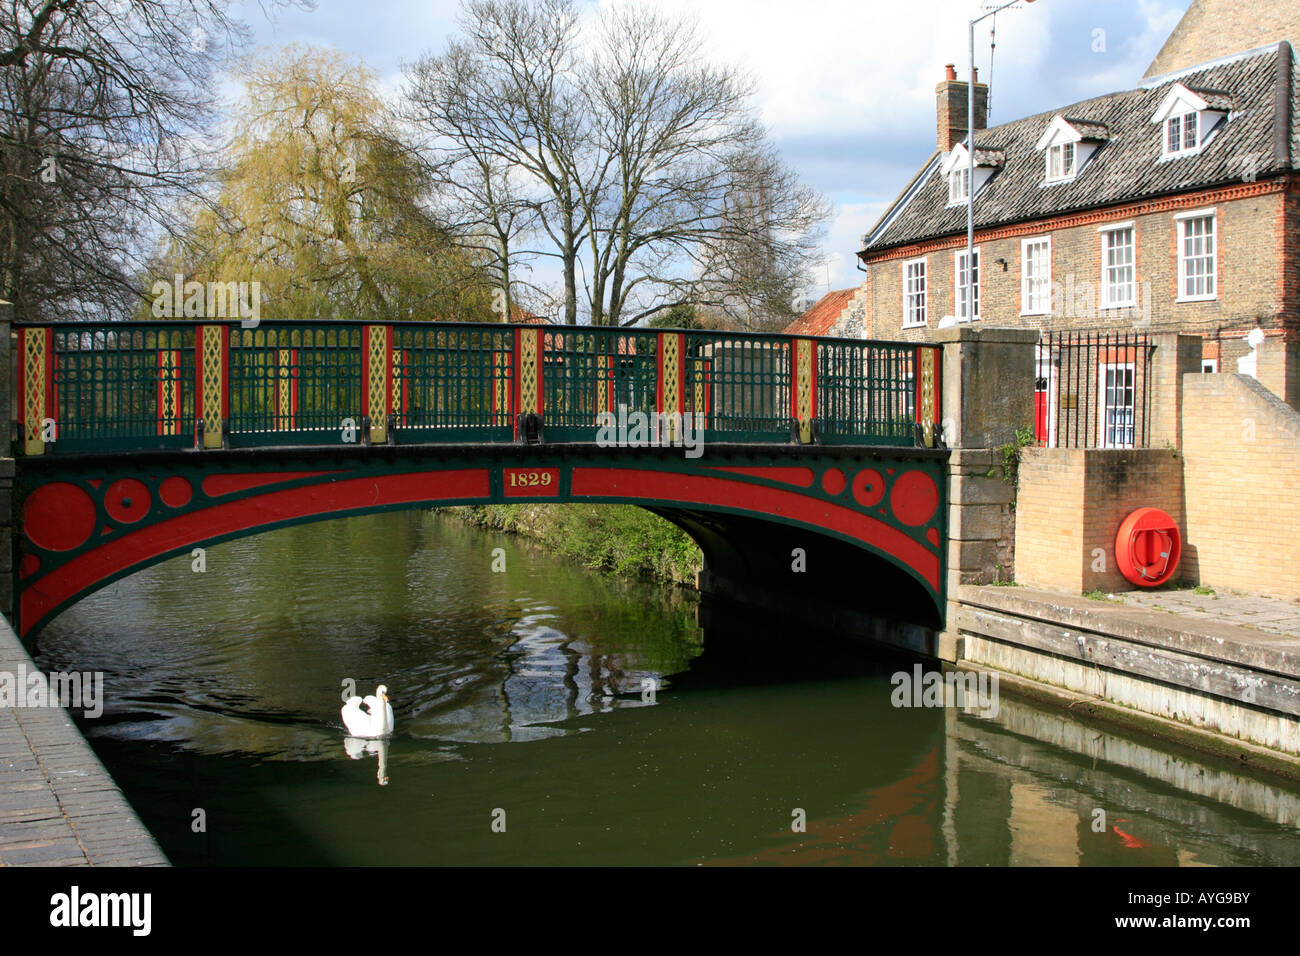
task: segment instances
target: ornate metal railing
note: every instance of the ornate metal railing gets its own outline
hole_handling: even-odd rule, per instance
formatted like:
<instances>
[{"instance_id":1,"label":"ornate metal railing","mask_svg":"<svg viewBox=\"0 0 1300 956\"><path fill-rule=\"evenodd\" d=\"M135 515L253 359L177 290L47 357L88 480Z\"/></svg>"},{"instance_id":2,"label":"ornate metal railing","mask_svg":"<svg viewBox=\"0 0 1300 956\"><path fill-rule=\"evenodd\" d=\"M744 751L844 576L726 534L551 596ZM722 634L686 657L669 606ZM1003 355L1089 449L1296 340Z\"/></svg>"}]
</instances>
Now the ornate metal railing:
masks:
<instances>
[{"instance_id":1,"label":"ornate metal railing","mask_svg":"<svg viewBox=\"0 0 1300 956\"><path fill-rule=\"evenodd\" d=\"M564 326L270 321L248 329L235 322L170 322L15 324L18 378L15 404L20 454L127 449L248 447L295 444L471 442L600 442L612 436L635 443L638 425L654 419L658 441L672 441L682 428L704 441L813 443L908 446L936 444L940 417L939 349L934 346L766 334Z\"/></svg>"}]
</instances>

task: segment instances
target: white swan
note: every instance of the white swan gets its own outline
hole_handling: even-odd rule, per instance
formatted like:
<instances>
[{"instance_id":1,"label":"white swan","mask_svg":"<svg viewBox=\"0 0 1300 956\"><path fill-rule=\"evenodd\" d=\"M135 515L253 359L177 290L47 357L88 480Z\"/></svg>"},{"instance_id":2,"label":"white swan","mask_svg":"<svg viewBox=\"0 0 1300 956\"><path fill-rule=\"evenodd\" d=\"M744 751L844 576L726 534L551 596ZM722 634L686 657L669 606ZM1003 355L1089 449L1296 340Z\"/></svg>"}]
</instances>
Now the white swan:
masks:
<instances>
[{"instance_id":1,"label":"white swan","mask_svg":"<svg viewBox=\"0 0 1300 956\"><path fill-rule=\"evenodd\" d=\"M341 710L342 719L350 735L361 738L378 738L390 735L394 727L394 714L386 692L386 685L378 685L375 695L364 698L354 696L348 699ZM363 703L368 710L362 709Z\"/></svg>"}]
</instances>

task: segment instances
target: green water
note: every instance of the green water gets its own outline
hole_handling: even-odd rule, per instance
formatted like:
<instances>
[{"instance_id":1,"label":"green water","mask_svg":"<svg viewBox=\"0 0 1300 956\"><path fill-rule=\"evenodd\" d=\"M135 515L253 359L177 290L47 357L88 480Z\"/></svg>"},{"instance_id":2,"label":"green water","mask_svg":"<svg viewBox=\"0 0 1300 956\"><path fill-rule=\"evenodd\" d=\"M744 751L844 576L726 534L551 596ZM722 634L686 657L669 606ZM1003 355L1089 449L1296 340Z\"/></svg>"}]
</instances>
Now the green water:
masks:
<instances>
[{"instance_id":1,"label":"green water","mask_svg":"<svg viewBox=\"0 0 1300 956\"><path fill-rule=\"evenodd\" d=\"M103 717L80 722L88 738L171 859L178 864L579 864L1132 865L1300 863L1300 793L1199 758L1167 753L1161 742L1104 733L1001 695L997 716L891 705L891 674L914 663L730 607L586 571L518 541L433 513L406 512L326 522L277 531L209 548L203 574L186 557L148 569L93 595L55 620L39 639L38 662L48 670L102 670L107 698ZM385 682L396 713L396 732L388 742L348 741L339 715L345 679L366 695Z\"/></svg>"}]
</instances>

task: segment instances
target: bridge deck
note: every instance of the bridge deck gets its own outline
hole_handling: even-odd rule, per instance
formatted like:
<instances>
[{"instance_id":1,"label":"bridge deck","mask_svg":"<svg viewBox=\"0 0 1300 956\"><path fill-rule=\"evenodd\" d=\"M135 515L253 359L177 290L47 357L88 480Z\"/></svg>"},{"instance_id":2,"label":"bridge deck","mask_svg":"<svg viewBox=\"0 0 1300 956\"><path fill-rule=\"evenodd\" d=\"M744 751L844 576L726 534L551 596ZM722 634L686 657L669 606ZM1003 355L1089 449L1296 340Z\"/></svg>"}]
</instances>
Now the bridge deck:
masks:
<instances>
[{"instance_id":1,"label":"bridge deck","mask_svg":"<svg viewBox=\"0 0 1300 956\"><path fill-rule=\"evenodd\" d=\"M64 866L169 865L165 856L78 730L69 714L61 708L0 707L0 866L21 865ZM13 675L38 671L7 622L0 618L0 670Z\"/></svg>"}]
</instances>

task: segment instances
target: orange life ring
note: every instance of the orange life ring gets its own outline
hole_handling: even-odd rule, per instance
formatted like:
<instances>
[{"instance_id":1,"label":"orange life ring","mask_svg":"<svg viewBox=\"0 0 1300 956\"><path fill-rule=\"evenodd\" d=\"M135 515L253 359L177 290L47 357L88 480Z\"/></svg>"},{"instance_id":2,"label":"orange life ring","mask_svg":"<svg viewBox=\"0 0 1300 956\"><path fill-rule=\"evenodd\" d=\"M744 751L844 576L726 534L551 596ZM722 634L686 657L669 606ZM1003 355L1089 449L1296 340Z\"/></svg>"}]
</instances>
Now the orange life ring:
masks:
<instances>
[{"instance_id":1,"label":"orange life ring","mask_svg":"<svg viewBox=\"0 0 1300 956\"><path fill-rule=\"evenodd\" d=\"M1181 554L1181 537L1177 525L1168 514L1156 508L1145 507L1132 512L1121 524L1115 539L1115 556L1120 571L1129 582L1142 587L1154 587L1169 581L1176 571Z\"/></svg>"}]
</instances>

